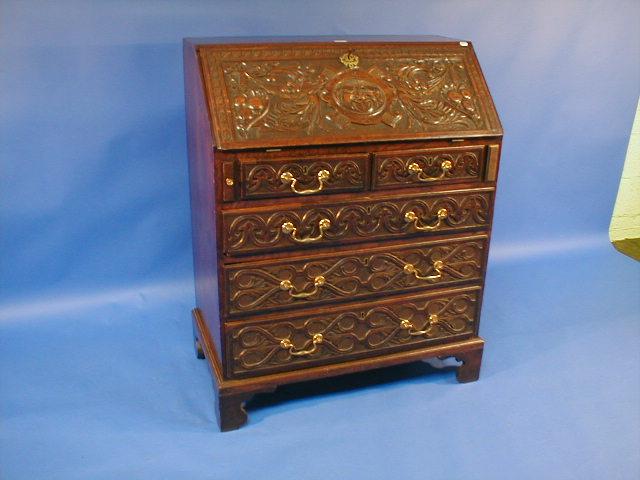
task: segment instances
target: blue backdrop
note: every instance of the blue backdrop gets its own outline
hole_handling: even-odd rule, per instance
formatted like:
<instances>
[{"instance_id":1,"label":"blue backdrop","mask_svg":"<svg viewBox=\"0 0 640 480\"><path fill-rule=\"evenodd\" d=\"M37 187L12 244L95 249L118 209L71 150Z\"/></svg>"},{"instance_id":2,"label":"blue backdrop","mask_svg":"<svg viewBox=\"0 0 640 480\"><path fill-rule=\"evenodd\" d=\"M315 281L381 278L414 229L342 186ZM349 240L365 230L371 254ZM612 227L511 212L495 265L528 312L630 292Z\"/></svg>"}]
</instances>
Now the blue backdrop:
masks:
<instances>
[{"instance_id":1,"label":"blue backdrop","mask_svg":"<svg viewBox=\"0 0 640 480\"><path fill-rule=\"evenodd\" d=\"M4 0L0 6L0 270L0 478L230 478L245 478L258 471L263 478L304 472L303 479L325 475L329 478L389 478L392 465L399 478L422 478L427 469L437 478L637 478L640 474L639 265L614 253L607 243L607 231L640 87L640 2L632 1L333 1L97 2L75 1L39 2ZM425 376L405 369L388 378L404 377L404 382L384 382L384 374L355 377L333 392L321 385L312 397L295 388L253 407L251 425L225 437L215 432L207 368L191 359L188 309L193 306L193 292L181 48L185 36L298 35L307 34L438 34L473 41L505 129L493 245L481 333L490 340L481 383L454 387L450 372ZM326 438L314 455L298 450ZM350 390L347 385L360 382L369 388Z\"/></svg>"}]
</instances>

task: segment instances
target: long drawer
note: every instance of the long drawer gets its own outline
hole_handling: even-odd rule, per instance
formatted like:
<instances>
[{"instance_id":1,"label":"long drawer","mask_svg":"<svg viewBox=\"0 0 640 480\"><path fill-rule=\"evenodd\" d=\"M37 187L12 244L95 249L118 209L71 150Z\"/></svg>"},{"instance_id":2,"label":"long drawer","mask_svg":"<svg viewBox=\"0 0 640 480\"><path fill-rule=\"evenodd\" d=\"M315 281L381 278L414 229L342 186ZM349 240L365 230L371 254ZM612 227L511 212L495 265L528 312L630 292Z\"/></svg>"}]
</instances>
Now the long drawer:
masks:
<instances>
[{"instance_id":1,"label":"long drawer","mask_svg":"<svg viewBox=\"0 0 640 480\"><path fill-rule=\"evenodd\" d=\"M366 356L382 355L391 351L422 347L441 342L460 340L471 336L477 331L481 287L473 286L449 291L398 298L375 303L369 303L312 313L301 313L276 320L262 319L251 323L243 322L226 326L227 373L230 377L257 375L330 363Z\"/></svg>"},{"instance_id":2,"label":"long drawer","mask_svg":"<svg viewBox=\"0 0 640 480\"><path fill-rule=\"evenodd\" d=\"M379 247L362 250L351 250L308 257L290 257L285 259L238 263L224 266L224 274L226 290L225 314L231 316L320 305L330 305L337 301L350 301L356 299L417 291L481 279L487 244L487 235L481 234L452 239L441 239L402 245Z\"/></svg>"},{"instance_id":3,"label":"long drawer","mask_svg":"<svg viewBox=\"0 0 640 480\"><path fill-rule=\"evenodd\" d=\"M494 188L489 187L438 192L429 191L407 196L394 196L364 197L357 201L308 204L299 203L226 210L222 214L224 251L226 255L239 255L313 246L318 246L364 242L381 239L408 238L412 236L439 233L446 233L488 227Z\"/></svg>"}]
</instances>

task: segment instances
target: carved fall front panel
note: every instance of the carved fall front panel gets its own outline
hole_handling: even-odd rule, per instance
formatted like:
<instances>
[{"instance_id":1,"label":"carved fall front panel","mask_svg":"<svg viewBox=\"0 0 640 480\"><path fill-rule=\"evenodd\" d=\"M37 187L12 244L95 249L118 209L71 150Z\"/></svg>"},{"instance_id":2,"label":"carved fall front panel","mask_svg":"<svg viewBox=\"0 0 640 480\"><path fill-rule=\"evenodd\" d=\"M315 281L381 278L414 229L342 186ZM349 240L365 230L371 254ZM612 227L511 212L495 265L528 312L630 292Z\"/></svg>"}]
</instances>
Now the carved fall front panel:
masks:
<instances>
[{"instance_id":1,"label":"carved fall front panel","mask_svg":"<svg viewBox=\"0 0 640 480\"><path fill-rule=\"evenodd\" d=\"M486 245L486 237L482 236L471 240L452 240L423 245L414 245L375 250L370 253L335 254L329 257L307 260L283 260L271 262L267 265L250 263L225 267L229 312L232 315L287 308L297 308L320 304L330 304L336 300L349 300L375 295L413 291L480 278Z\"/></svg>"},{"instance_id":2,"label":"carved fall front panel","mask_svg":"<svg viewBox=\"0 0 640 480\"><path fill-rule=\"evenodd\" d=\"M423 232L448 232L487 225L492 192L486 191L452 192L393 200L364 201L353 203L289 209L285 208L263 212L240 213L236 211L224 211L223 216L225 251L229 254L240 254L271 250L279 250L293 246L310 246L359 241L370 241L375 239L404 237ZM289 223L295 231L282 227ZM445 218L438 215L443 211L447 212Z\"/></svg>"},{"instance_id":3,"label":"carved fall front panel","mask_svg":"<svg viewBox=\"0 0 640 480\"><path fill-rule=\"evenodd\" d=\"M369 352L382 352L391 348L414 345L418 347L450 337L458 337L473 334L477 317L478 290L467 290L451 294L428 298L405 300L397 303L357 308L341 313L308 316L272 323L262 323L233 327L227 336L232 358L232 373L265 372L292 365L326 362Z\"/></svg>"},{"instance_id":4,"label":"carved fall front panel","mask_svg":"<svg viewBox=\"0 0 640 480\"><path fill-rule=\"evenodd\" d=\"M271 141L293 144L327 143L322 138L345 137L349 142L365 135L369 138L425 138L424 134L450 132L497 133L499 124L470 48L453 45L426 45L351 45L347 46L319 45L314 47L274 46L269 49L253 49L249 46L203 49L202 54L208 68L207 77L219 141L232 147L255 146ZM351 61L345 61L345 54L350 55Z\"/></svg>"}]
</instances>

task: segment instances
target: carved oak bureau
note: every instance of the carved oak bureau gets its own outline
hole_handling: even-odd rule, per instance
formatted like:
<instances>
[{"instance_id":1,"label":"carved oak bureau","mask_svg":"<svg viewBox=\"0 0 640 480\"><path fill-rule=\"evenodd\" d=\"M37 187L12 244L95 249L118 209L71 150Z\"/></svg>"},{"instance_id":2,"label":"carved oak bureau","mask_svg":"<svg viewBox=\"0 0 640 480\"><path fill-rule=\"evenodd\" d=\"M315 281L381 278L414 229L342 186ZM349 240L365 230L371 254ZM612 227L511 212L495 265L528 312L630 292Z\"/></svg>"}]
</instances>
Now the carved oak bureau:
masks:
<instances>
[{"instance_id":1,"label":"carved oak bureau","mask_svg":"<svg viewBox=\"0 0 640 480\"><path fill-rule=\"evenodd\" d=\"M240 427L248 419L243 405L254 393L273 391L278 385L360 371L429 358L453 356L463 363L456 368L459 382L478 379L484 343L478 330L502 137L502 128L471 44L438 37L354 37L323 39L185 39L184 58L195 278L197 306L192 312L197 355L208 360L216 391L216 411L222 431Z\"/></svg>"}]
</instances>

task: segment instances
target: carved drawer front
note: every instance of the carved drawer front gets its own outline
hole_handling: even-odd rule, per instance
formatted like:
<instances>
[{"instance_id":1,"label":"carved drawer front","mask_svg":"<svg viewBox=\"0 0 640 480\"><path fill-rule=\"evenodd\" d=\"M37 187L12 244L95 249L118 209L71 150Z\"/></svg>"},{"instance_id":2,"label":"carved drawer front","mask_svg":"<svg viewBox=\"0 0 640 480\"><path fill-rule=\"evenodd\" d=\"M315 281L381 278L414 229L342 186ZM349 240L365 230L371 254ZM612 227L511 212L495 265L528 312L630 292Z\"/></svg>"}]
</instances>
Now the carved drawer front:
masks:
<instances>
[{"instance_id":1,"label":"carved drawer front","mask_svg":"<svg viewBox=\"0 0 640 480\"><path fill-rule=\"evenodd\" d=\"M228 374L239 376L300 368L317 364L336 362L356 357L380 355L395 350L424 347L430 344L462 339L473 335L476 330L480 286L426 296L417 296L314 314L291 316L281 320L235 324L227 327Z\"/></svg>"},{"instance_id":2,"label":"carved drawer front","mask_svg":"<svg viewBox=\"0 0 640 480\"><path fill-rule=\"evenodd\" d=\"M441 240L402 246L369 249L362 252L346 252L321 255L310 259L301 257L234 264L225 267L225 277L227 288L227 315L235 315L291 308L298 308L368 297L423 290L435 287L480 279L486 248L486 234L457 239Z\"/></svg>"},{"instance_id":3,"label":"carved drawer front","mask_svg":"<svg viewBox=\"0 0 640 480\"><path fill-rule=\"evenodd\" d=\"M290 206L269 207L250 210L228 210L223 213L223 228L226 254L230 255L289 249L293 246L317 246L370 241L378 239L403 238L426 233L440 233L488 226L493 188L444 192L429 192L402 198L374 200L363 200L359 202L317 205L308 207Z\"/></svg>"},{"instance_id":4,"label":"carved drawer front","mask_svg":"<svg viewBox=\"0 0 640 480\"><path fill-rule=\"evenodd\" d=\"M242 199L256 199L272 197L296 197L317 194L363 191L368 185L369 174L368 169L369 163L367 153L358 155L342 155L322 157L295 157L283 159L259 159L242 161L240 165L240 194Z\"/></svg>"},{"instance_id":5,"label":"carved drawer front","mask_svg":"<svg viewBox=\"0 0 640 480\"><path fill-rule=\"evenodd\" d=\"M434 185L443 183L464 182L478 182L482 180L485 167L485 146L467 146L465 147L437 148L407 151L383 152L374 154L374 189L385 189Z\"/></svg>"}]
</instances>

